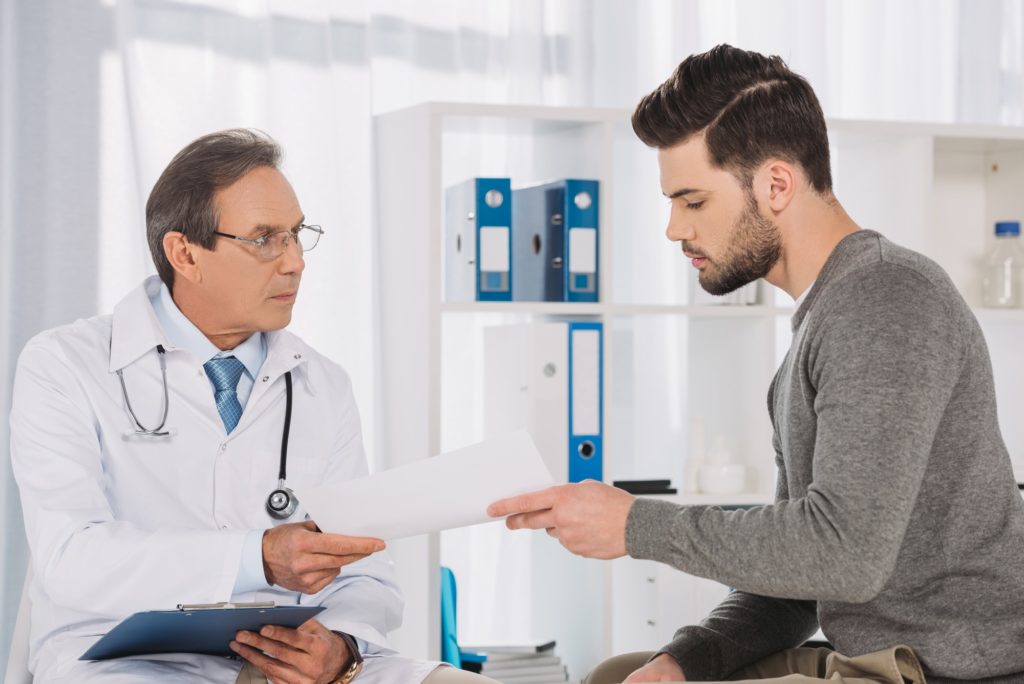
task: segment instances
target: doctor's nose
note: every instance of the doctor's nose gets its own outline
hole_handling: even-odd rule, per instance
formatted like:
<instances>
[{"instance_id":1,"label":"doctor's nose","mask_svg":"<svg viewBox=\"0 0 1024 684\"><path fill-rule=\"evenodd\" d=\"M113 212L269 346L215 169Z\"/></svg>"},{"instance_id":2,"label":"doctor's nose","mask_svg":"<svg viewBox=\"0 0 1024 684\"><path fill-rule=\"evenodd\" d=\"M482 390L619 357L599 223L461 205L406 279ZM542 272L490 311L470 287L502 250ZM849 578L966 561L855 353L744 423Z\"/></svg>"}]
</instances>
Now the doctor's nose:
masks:
<instances>
[{"instance_id":1,"label":"doctor's nose","mask_svg":"<svg viewBox=\"0 0 1024 684\"><path fill-rule=\"evenodd\" d=\"M280 256L279 268L282 273L290 274L292 273L301 274L304 269L305 265L302 247L296 240L290 240Z\"/></svg>"}]
</instances>

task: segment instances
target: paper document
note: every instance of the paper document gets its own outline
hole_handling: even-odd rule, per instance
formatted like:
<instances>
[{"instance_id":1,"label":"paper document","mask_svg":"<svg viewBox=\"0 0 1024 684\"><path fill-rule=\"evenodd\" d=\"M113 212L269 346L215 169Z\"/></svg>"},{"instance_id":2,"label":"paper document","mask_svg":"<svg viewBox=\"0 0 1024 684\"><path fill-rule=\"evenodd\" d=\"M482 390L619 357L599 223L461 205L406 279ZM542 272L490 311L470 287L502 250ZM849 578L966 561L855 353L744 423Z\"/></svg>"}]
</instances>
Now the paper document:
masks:
<instances>
[{"instance_id":1,"label":"paper document","mask_svg":"<svg viewBox=\"0 0 1024 684\"><path fill-rule=\"evenodd\" d=\"M312 487L296 492L310 515L322 531L353 536L368 536L388 540L481 523L492 520L486 513L487 506L496 500L545 488L554 484L552 477L529 435L524 430L515 433L405 465L371 476L328 487Z\"/></svg>"}]
</instances>

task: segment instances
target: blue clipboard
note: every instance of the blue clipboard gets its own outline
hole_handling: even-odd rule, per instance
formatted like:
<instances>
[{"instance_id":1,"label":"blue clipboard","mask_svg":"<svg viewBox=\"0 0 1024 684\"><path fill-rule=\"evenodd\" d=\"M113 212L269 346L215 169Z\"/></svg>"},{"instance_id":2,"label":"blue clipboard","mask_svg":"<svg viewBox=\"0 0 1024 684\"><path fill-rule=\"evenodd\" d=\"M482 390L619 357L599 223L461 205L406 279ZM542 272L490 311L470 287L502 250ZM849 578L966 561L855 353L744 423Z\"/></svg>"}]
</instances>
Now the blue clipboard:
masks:
<instances>
[{"instance_id":1,"label":"blue clipboard","mask_svg":"<svg viewBox=\"0 0 1024 684\"><path fill-rule=\"evenodd\" d=\"M258 631L265 625L274 625L295 628L324 610L324 606L288 606L224 604L224 607L209 607L193 608L181 605L178 610L146 611L132 614L104 636L81 656L79 660L104 660L128 656L173 653L191 653L224 656L236 655L228 646L239 630Z\"/></svg>"}]
</instances>

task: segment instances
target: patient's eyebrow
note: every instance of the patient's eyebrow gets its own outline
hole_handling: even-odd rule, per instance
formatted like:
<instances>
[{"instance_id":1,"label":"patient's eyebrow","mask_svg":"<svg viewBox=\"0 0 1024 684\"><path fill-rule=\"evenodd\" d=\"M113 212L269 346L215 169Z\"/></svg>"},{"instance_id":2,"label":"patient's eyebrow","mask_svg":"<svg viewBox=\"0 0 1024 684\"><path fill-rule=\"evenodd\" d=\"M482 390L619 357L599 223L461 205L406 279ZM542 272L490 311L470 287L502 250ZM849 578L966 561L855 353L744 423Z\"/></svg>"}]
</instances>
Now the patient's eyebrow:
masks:
<instances>
[{"instance_id":1,"label":"patient's eyebrow","mask_svg":"<svg viewBox=\"0 0 1024 684\"><path fill-rule=\"evenodd\" d=\"M701 192L701 190L692 188L683 188L665 196L669 199L675 199L690 194L694 193Z\"/></svg>"}]
</instances>

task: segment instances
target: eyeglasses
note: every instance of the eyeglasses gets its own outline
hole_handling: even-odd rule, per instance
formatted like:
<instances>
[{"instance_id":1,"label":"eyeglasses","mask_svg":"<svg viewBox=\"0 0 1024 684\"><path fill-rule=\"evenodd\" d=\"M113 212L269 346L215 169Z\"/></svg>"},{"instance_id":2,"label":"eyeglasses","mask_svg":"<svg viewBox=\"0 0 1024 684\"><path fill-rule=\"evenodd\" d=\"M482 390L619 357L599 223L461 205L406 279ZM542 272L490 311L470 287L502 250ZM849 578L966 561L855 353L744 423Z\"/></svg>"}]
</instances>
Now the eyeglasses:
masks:
<instances>
[{"instance_id":1,"label":"eyeglasses","mask_svg":"<svg viewBox=\"0 0 1024 684\"><path fill-rule=\"evenodd\" d=\"M275 232L255 239L247 238L218 231L214 231L215 235L258 246L260 256L266 260L272 260L277 258L293 243L298 244L302 252L308 252L315 248L324 232L320 226L302 224L292 230Z\"/></svg>"}]
</instances>

